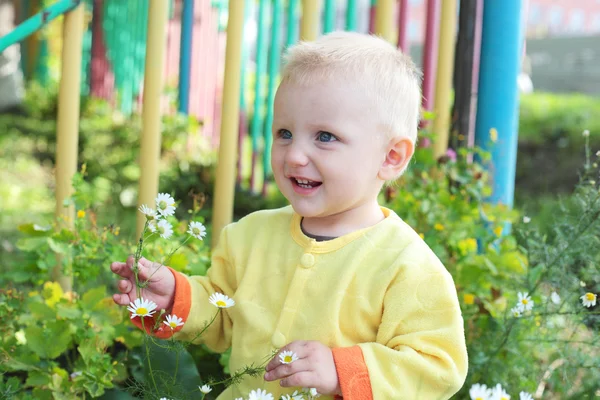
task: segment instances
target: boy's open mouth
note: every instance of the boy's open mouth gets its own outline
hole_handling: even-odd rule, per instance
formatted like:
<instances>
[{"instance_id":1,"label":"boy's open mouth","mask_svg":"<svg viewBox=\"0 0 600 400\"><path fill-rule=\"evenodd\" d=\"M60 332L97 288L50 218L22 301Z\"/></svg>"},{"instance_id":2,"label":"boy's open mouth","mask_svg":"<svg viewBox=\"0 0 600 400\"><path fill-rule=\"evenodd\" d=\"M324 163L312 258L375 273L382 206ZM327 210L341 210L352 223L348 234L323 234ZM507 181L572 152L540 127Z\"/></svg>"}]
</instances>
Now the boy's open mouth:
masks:
<instances>
[{"instance_id":1,"label":"boy's open mouth","mask_svg":"<svg viewBox=\"0 0 600 400\"><path fill-rule=\"evenodd\" d=\"M309 189L314 188L319 186L323 183L321 182L313 181L305 179L297 178L291 177L293 178L290 178L293 183L294 184L302 188Z\"/></svg>"}]
</instances>

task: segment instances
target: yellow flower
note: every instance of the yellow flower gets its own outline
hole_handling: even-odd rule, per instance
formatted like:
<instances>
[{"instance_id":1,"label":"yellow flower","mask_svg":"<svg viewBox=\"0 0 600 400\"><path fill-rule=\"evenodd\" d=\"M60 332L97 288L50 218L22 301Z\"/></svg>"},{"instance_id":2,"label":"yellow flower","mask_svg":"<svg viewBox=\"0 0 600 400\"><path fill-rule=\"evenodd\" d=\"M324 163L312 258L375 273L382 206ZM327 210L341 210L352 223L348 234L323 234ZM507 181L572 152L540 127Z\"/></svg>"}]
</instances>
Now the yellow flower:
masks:
<instances>
[{"instance_id":1,"label":"yellow flower","mask_svg":"<svg viewBox=\"0 0 600 400\"><path fill-rule=\"evenodd\" d=\"M45 301L48 306L53 307L64 295L63 291L59 283L55 282L45 282L43 288L42 295Z\"/></svg>"},{"instance_id":2,"label":"yellow flower","mask_svg":"<svg viewBox=\"0 0 600 400\"><path fill-rule=\"evenodd\" d=\"M491 128L489 132L491 141L495 143L498 139L498 132L496 128Z\"/></svg>"},{"instance_id":3,"label":"yellow flower","mask_svg":"<svg viewBox=\"0 0 600 400\"><path fill-rule=\"evenodd\" d=\"M493 230L496 236L500 237L501 236L503 231L503 227L502 226L498 226Z\"/></svg>"},{"instance_id":4,"label":"yellow flower","mask_svg":"<svg viewBox=\"0 0 600 400\"><path fill-rule=\"evenodd\" d=\"M434 229L438 231L441 231L445 229L444 225L440 224L441 223L437 223L434 225Z\"/></svg>"},{"instance_id":5,"label":"yellow flower","mask_svg":"<svg viewBox=\"0 0 600 400\"><path fill-rule=\"evenodd\" d=\"M84 218L86 214L85 211L81 210L80 209L77 213L77 218Z\"/></svg>"},{"instance_id":6,"label":"yellow flower","mask_svg":"<svg viewBox=\"0 0 600 400\"><path fill-rule=\"evenodd\" d=\"M461 240L458 243L458 248L461 254L465 255L475 251L477 250L477 241L473 238L469 238Z\"/></svg>"},{"instance_id":7,"label":"yellow flower","mask_svg":"<svg viewBox=\"0 0 600 400\"><path fill-rule=\"evenodd\" d=\"M463 296L464 303L468 305L470 305L474 304L475 299L475 295L469 293L465 293Z\"/></svg>"}]
</instances>

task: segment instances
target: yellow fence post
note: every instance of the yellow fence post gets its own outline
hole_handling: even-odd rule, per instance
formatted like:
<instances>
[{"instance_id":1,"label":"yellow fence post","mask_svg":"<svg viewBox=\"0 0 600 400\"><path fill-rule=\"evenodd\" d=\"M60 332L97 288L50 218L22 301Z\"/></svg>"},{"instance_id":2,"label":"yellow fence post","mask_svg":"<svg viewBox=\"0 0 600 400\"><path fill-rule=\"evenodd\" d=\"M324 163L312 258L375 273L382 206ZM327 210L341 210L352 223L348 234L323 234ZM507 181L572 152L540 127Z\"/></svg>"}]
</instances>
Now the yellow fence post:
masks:
<instances>
[{"instance_id":1,"label":"yellow fence post","mask_svg":"<svg viewBox=\"0 0 600 400\"><path fill-rule=\"evenodd\" d=\"M442 4L441 25L440 23L439 38L438 62L435 92L435 119L433 125L433 132L436 136L433 149L435 158L442 156L447 151L450 124L452 81L455 45L455 37L457 25L457 0L443 0Z\"/></svg>"},{"instance_id":2,"label":"yellow fence post","mask_svg":"<svg viewBox=\"0 0 600 400\"><path fill-rule=\"evenodd\" d=\"M158 191L161 135L161 100L163 85L163 70L165 55L167 21L169 6L169 0L151 0L149 6L145 67L143 100L142 119L142 131L140 147L140 165L141 173L139 183L138 207L143 204L153 208ZM137 213L136 238L141 236L145 221L145 215Z\"/></svg>"},{"instance_id":3,"label":"yellow fence post","mask_svg":"<svg viewBox=\"0 0 600 400\"><path fill-rule=\"evenodd\" d=\"M241 81L241 65L244 18L244 0L229 1L229 18L227 26L226 53L224 77L222 112L220 138L214 195L212 229L212 246L216 246L222 228L232 221L235 188L239 119L239 97Z\"/></svg>"},{"instance_id":4,"label":"yellow fence post","mask_svg":"<svg viewBox=\"0 0 600 400\"><path fill-rule=\"evenodd\" d=\"M375 13L375 34L383 38L391 43L395 43L396 35L394 31L394 7L397 1L393 0L378 0Z\"/></svg>"},{"instance_id":5,"label":"yellow fence post","mask_svg":"<svg viewBox=\"0 0 600 400\"><path fill-rule=\"evenodd\" d=\"M318 35L319 25L319 0L302 0L302 13L300 35L300 40L305 41L315 41Z\"/></svg>"},{"instance_id":6,"label":"yellow fence post","mask_svg":"<svg viewBox=\"0 0 600 400\"><path fill-rule=\"evenodd\" d=\"M61 74L59 90L57 120L57 134L55 176L56 182L56 190L55 194L56 204L55 215L59 226L65 228L74 228L74 204L64 206L63 202L73 194L72 179L77 170L78 140L78 134L80 110L80 92L83 36L84 30L84 7L83 3L64 16L63 29L63 40ZM58 256L58 263L52 272L52 279L60 284L64 292L72 290L72 274L63 274L62 267L62 259Z\"/></svg>"}]
</instances>

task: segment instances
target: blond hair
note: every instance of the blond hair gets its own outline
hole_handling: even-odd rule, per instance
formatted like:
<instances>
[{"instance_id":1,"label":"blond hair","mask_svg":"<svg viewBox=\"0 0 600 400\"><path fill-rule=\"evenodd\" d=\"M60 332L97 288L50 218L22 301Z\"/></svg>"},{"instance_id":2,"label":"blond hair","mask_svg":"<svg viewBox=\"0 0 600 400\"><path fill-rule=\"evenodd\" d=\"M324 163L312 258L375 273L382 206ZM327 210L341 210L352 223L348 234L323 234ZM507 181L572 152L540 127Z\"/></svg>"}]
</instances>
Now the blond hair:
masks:
<instances>
[{"instance_id":1,"label":"blond hair","mask_svg":"<svg viewBox=\"0 0 600 400\"><path fill-rule=\"evenodd\" d=\"M313 42L302 42L288 49L282 74L282 82L288 81L299 84L317 83L321 80L339 79L358 84L364 92L369 104L366 104L379 119L379 124L385 135L390 138L399 136L408 137L414 143L416 142L421 102L421 92L420 87L421 73L410 58L385 40L375 36L349 32L334 32L321 37Z\"/></svg>"}]
</instances>

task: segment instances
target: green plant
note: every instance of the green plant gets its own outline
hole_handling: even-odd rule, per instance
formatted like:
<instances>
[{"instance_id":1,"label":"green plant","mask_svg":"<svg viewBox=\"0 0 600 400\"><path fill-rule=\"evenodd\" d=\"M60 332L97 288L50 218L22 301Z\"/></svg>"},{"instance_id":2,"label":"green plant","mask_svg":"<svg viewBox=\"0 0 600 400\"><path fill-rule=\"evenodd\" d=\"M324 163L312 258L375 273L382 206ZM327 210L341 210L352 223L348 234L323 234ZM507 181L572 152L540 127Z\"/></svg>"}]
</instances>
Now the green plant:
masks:
<instances>
[{"instance_id":1,"label":"green plant","mask_svg":"<svg viewBox=\"0 0 600 400\"><path fill-rule=\"evenodd\" d=\"M461 149L456 156L452 152L438 160L433 159L429 148L419 148L413 165L401 180L400 190L388 204L421 234L453 275L461 303L470 358L469 376L465 385L455 398L468 398L469 389L476 383L501 384L516 396L521 391L532 393L541 391L549 398L580 398L586 395L593 396L598 378L598 307L589 309L583 306L580 297L586 293L597 294L599 290L597 240L600 229L600 195L593 177L599 173L587 148L588 156L580 183L566 208L551 221L552 234L543 236L529 218L503 206L485 203L490 192L489 178L483 167L489 160L488 155L474 149L482 163L469 163L473 152ZM523 297L533 309L528 310L520 301Z\"/></svg>"}]
</instances>

